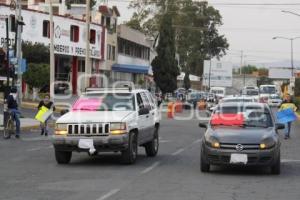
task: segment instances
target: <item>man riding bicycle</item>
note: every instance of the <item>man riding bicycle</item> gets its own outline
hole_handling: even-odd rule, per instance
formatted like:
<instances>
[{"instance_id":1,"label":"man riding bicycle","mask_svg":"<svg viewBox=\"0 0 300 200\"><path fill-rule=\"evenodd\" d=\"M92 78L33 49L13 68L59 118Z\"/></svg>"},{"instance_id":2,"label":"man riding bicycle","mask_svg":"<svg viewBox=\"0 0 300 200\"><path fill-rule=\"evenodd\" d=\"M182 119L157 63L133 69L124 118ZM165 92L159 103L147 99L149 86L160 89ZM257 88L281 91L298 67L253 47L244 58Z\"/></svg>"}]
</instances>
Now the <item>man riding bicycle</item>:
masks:
<instances>
[{"instance_id":1,"label":"man riding bicycle","mask_svg":"<svg viewBox=\"0 0 300 200\"><path fill-rule=\"evenodd\" d=\"M17 95L17 89L15 88L11 88L11 91L7 98L7 105L8 111L12 116L16 123L16 133L15 137L18 138L20 138L20 118L19 120L20 111L18 110Z\"/></svg>"}]
</instances>

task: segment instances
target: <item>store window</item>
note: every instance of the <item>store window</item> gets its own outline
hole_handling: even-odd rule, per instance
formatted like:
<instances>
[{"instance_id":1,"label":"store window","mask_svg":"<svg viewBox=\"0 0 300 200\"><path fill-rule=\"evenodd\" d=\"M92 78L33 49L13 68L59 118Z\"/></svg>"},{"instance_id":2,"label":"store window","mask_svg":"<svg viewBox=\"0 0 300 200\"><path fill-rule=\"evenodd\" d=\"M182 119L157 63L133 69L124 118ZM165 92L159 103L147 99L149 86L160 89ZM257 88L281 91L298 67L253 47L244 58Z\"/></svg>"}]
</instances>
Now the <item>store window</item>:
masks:
<instances>
[{"instance_id":1,"label":"store window","mask_svg":"<svg viewBox=\"0 0 300 200\"><path fill-rule=\"evenodd\" d=\"M43 37L51 38L50 37L50 22L47 20L43 20Z\"/></svg>"},{"instance_id":2,"label":"store window","mask_svg":"<svg viewBox=\"0 0 300 200\"><path fill-rule=\"evenodd\" d=\"M15 15L10 15L9 19L10 17L9 21L10 19L10 31L12 32L16 32L16 22Z\"/></svg>"},{"instance_id":3,"label":"store window","mask_svg":"<svg viewBox=\"0 0 300 200\"><path fill-rule=\"evenodd\" d=\"M90 42L91 44L95 44L96 40L96 31L93 29L91 29L90 32Z\"/></svg>"},{"instance_id":4,"label":"store window","mask_svg":"<svg viewBox=\"0 0 300 200\"><path fill-rule=\"evenodd\" d=\"M70 40L73 42L78 42L79 40L79 27L74 25L71 25L70 32Z\"/></svg>"}]
</instances>

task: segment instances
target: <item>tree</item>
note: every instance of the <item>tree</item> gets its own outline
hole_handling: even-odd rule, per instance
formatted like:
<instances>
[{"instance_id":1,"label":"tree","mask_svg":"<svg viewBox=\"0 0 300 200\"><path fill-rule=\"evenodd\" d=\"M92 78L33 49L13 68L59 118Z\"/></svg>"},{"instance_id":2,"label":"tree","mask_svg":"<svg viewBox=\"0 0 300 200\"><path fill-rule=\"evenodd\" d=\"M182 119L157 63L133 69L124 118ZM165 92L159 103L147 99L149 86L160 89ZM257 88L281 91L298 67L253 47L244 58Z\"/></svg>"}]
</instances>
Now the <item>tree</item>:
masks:
<instances>
[{"instance_id":1,"label":"tree","mask_svg":"<svg viewBox=\"0 0 300 200\"><path fill-rule=\"evenodd\" d=\"M177 87L177 77L179 74L179 70L177 66L177 62L175 58L175 37L174 30L172 27L172 16L169 14L165 14L161 22L159 33L159 42L157 48L157 55L154 59L151 64L153 69L154 80L157 86L159 87L163 94L170 92L174 92Z\"/></svg>"},{"instance_id":2,"label":"tree","mask_svg":"<svg viewBox=\"0 0 300 200\"><path fill-rule=\"evenodd\" d=\"M269 70L266 68L259 68L258 71L259 76L268 76L269 74Z\"/></svg>"},{"instance_id":3,"label":"tree","mask_svg":"<svg viewBox=\"0 0 300 200\"><path fill-rule=\"evenodd\" d=\"M50 80L50 72L49 65L47 64L40 64L30 63L27 70L23 75L23 77L25 81L30 87L35 88L40 88L47 84L49 84Z\"/></svg>"},{"instance_id":4,"label":"tree","mask_svg":"<svg viewBox=\"0 0 300 200\"><path fill-rule=\"evenodd\" d=\"M27 63L48 63L50 62L50 58L49 47L48 47L41 43L23 42L22 45L23 59L24 57L27 61Z\"/></svg>"},{"instance_id":5,"label":"tree","mask_svg":"<svg viewBox=\"0 0 300 200\"><path fill-rule=\"evenodd\" d=\"M295 96L300 97L300 78L296 78L295 83L295 90L294 88L295 92Z\"/></svg>"},{"instance_id":6,"label":"tree","mask_svg":"<svg viewBox=\"0 0 300 200\"><path fill-rule=\"evenodd\" d=\"M191 85L190 79L189 76L190 75L188 71L185 73L185 74L183 82L184 83L184 87L186 90L190 89Z\"/></svg>"},{"instance_id":7,"label":"tree","mask_svg":"<svg viewBox=\"0 0 300 200\"><path fill-rule=\"evenodd\" d=\"M188 68L190 69L190 73L200 76L203 74L203 66L204 60L209 59L214 57L219 58L226 54L226 51L229 46L224 35L220 35L217 28L222 25L222 18L218 10L217 10L204 1L197 1L187 0L178 2L173 0L160 0L156 1L148 0L143 1L132 1L129 8L135 9L136 11L127 25L144 33L155 38L158 33L158 28L157 24L161 24L162 19L165 11L171 16L173 21L172 27L175 29L176 46L177 52L180 57L180 65L184 72ZM165 6L169 6L167 10Z\"/></svg>"},{"instance_id":8,"label":"tree","mask_svg":"<svg viewBox=\"0 0 300 200\"><path fill-rule=\"evenodd\" d=\"M248 66L243 66L242 69L242 74L252 74L254 72L258 71L257 67L252 65L246 65Z\"/></svg>"}]
</instances>

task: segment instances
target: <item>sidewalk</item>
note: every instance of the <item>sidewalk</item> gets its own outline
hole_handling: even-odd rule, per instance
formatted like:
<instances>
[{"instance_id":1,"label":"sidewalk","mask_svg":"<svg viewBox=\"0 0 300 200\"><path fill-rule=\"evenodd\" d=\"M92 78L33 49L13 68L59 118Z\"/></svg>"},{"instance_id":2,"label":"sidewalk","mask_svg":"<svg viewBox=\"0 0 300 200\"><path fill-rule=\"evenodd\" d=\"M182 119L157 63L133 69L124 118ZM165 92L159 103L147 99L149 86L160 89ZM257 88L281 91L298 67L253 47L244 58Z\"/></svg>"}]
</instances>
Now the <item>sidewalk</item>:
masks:
<instances>
[{"instance_id":1,"label":"sidewalk","mask_svg":"<svg viewBox=\"0 0 300 200\"><path fill-rule=\"evenodd\" d=\"M30 118L20 118L21 124L21 130L29 130L34 128L38 128L40 124L37 120ZM3 128L3 114L0 114L0 129L2 132Z\"/></svg>"}]
</instances>

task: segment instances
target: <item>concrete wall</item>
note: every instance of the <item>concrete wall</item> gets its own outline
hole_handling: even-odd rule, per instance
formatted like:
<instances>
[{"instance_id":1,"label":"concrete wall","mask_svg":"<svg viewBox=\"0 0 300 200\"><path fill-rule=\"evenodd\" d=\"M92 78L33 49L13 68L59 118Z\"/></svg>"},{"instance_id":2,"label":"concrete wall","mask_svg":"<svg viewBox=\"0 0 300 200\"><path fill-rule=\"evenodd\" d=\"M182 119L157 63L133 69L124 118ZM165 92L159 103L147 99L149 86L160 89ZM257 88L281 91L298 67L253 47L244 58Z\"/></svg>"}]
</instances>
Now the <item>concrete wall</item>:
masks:
<instances>
[{"instance_id":1,"label":"concrete wall","mask_svg":"<svg viewBox=\"0 0 300 200\"><path fill-rule=\"evenodd\" d=\"M244 85L244 76L242 75L233 75L233 84L232 88L236 89L234 90L239 90L243 89ZM245 86L257 86L257 81L259 79L255 76L250 75L246 75L245 78Z\"/></svg>"}]
</instances>

